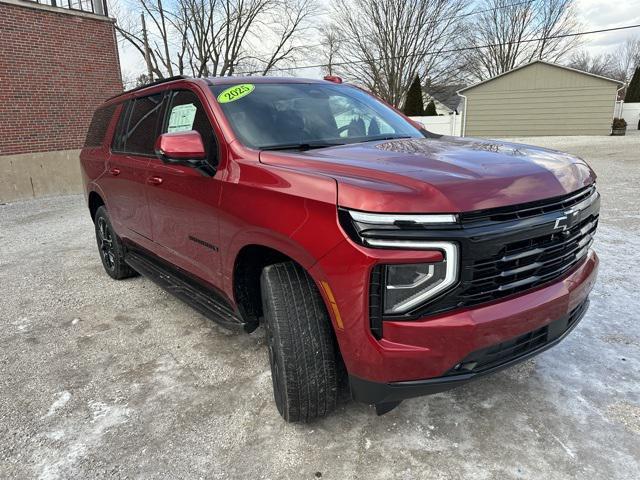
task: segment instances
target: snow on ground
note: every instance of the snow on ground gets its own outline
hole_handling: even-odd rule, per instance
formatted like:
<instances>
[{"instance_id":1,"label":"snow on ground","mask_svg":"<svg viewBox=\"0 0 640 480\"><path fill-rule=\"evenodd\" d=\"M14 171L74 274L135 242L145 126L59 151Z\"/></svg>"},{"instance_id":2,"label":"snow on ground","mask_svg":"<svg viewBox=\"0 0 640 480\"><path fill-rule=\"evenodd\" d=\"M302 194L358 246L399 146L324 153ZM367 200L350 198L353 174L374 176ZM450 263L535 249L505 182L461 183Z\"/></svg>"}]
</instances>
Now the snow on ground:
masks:
<instances>
[{"instance_id":1,"label":"snow on ground","mask_svg":"<svg viewBox=\"0 0 640 480\"><path fill-rule=\"evenodd\" d=\"M390 479L640 479L640 334L638 330L640 246L640 136L622 137L527 138L520 141L569 151L585 158L595 169L603 199L601 220L595 246L601 258L600 277L592 294L590 310L575 331L559 345L531 361L454 391L408 401L384 417L376 417L370 408L343 399L334 415L310 425L285 425L274 406L263 334L233 334L211 323L143 277L115 283L101 269L90 220L81 196L49 198L0 206L0 386L0 478L113 478Z\"/></svg>"}]
</instances>

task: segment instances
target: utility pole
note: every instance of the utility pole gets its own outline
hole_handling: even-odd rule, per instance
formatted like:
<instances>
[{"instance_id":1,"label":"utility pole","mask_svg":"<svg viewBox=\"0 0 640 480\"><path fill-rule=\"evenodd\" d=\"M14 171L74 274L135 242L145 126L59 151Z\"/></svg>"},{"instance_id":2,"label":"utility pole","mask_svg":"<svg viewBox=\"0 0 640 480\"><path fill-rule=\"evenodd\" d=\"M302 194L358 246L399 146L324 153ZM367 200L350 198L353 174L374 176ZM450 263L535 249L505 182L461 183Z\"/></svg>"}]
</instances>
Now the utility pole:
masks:
<instances>
[{"instance_id":1,"label":"utility pole","mask_svg":"<svg viewBox=\"0 0 640 480\"><path fill-rule=\"evenodd\" d=\"M144 13L141 13L141 22L143 34L144 50L145 61L146 61L148 72L149 82L153 82L153 75L152 68L150 60L149 47L147 33L145 20Z\"/></svg>"}]
</instances>

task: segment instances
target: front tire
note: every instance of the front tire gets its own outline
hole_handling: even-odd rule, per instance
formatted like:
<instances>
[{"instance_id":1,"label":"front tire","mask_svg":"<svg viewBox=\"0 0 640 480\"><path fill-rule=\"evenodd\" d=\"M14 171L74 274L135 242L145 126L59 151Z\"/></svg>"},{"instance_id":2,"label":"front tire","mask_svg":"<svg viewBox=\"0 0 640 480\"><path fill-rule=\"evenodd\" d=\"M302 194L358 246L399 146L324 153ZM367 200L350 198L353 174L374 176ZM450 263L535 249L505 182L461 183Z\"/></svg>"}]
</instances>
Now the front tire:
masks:
<instances>
[{"instance_id":1,"label":"front tire","mask_svg":"<svg viewBox=\"0 0 640 480\"><path fill-rule=\"evenodd\" d=\"M118 280L128 278L138 274L125 262L124 247L120 239L115 232L110 221L105 206L100 206L97 211L94 218L96 237L99 251L103 266L107 274L113 278Z\"/></svg>"},{"instance_id":2,"label":"front tire","mask_svg":"<svg viewBox=\"0 0 640 480\"><path fill-rule=\"evenodd\" d=\"M324 416L335 408L338 390L337 385L336 351L329 318L324 303L312 278L299 266L291 261L268 266L263 270L261 278L261 292L275 401L280 414L287 422L306 422Z\"/></svg>"}]
</instances>

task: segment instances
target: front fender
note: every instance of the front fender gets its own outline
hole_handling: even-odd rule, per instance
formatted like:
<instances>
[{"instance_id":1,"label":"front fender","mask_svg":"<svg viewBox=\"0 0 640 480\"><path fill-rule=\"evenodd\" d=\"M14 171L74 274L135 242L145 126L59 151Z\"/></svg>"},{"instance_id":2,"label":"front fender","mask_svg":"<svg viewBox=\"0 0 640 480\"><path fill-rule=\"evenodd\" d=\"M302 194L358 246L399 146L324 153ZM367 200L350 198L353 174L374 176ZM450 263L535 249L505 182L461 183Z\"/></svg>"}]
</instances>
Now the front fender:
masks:
<instances>
[{"instance_id":1,"label":"front fender","mask_svg":"<svg viewBox=\"0 0 640 480\"><path fill-rule=\"evenodd\" d=\"M266 247L276 251L290 258L299 264L313 276L311 271L318 261L342 241L344 241L344 237L336 235L333 241L323 242L323 246L315 244L311 245L300 243L300 240L307 240L308 235L304 231L293 237L271 230L253 228L240 232L232 239L223 256L223 275L224 289L233 299L233 276L236 259L243 248L250 246Z\"/></svg>"},{"instance_id":2,"label":"front fender","mask_svg":"<svg viewBox=\"0 0 640 480\"><path fill-rule=\"evenodd\" d=\"M257 245L271 248L294 260L308 271L324 255L345 238L338 222L336 200L337 195L336 182L332 178L289 169L239 161L234 168L233 181L226 182L221 193L220 210L220 249L224 291L233 292L232 281L234 267L237 256L244 246Z\"/></svg>"}]
</instances>

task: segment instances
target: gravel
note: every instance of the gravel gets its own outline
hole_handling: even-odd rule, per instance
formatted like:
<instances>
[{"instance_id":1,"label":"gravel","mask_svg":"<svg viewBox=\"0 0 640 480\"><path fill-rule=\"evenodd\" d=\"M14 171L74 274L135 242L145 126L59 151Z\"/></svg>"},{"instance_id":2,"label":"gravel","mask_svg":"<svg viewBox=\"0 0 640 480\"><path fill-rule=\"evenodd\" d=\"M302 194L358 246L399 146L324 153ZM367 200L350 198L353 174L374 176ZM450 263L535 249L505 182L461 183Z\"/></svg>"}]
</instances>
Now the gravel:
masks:
<instances>
[{"instance_id":1,"label":"gravel","mask_svg":"<svg viewBox=\"0 0 640 480\"><path fill-rule=\"evenodd\" d=\"M0 467L0 478L85 478L416 479L571 479L575 478L640 479L640 337L637 318L640 307L637 274L640 261L640 216L638 186L640 182L640 136L618 137L532 138L518 140L573 152L589 161L598 174L604 204L595 247L603 261L589 312L577 330L558 346L528 362L457 390L407 401L384 417L376 417L371 408L342 399L334 415L309 425L288 425L280 419L272 399L270 374L262 329L251 335L232 333L210 322L142 277L114 282L101 270L91 222L81 196L46 198L0 206Z\"/></svg>"}]
</instances>

